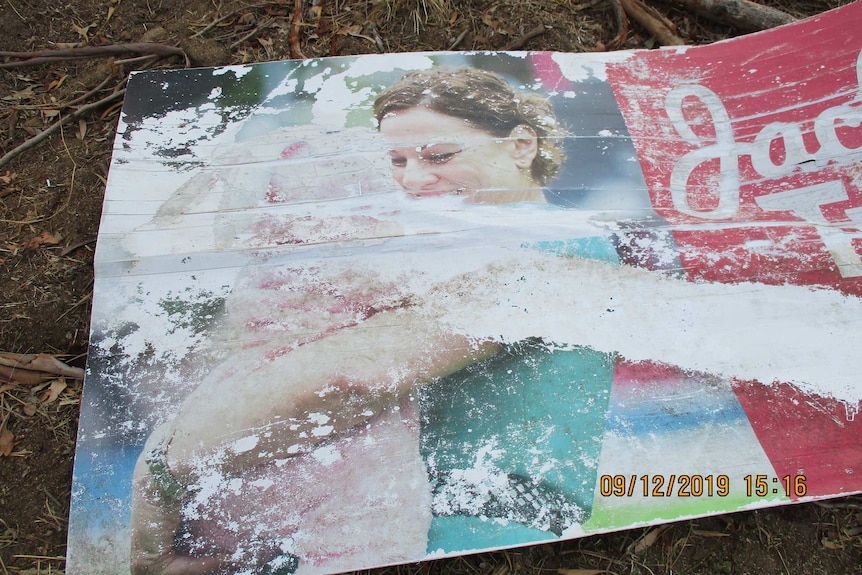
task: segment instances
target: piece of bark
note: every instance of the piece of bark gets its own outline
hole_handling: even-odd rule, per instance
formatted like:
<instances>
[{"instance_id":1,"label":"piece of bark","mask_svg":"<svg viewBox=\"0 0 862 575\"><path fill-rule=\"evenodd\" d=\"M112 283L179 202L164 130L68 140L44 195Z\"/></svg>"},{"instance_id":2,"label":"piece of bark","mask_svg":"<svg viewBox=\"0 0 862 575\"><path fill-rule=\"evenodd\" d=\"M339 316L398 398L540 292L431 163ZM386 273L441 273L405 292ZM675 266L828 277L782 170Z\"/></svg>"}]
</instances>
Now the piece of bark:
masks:
<instances>
[{"instance_id":1,"label":"piece of bark","mask_svg":"<svg viewBox=\"0 0 862 575\"><path fill-rule=\"evenodd\" d=\"M0 379L27 384L33 384L38 383L59 377L67 377L77 379L84 379L84 370L80 368L69 366L50 355L44 354L23 354L0 352Z\"/></svg>"},{"instance_id":2,"label":"piece of bark","mask_svg":"<svg viewBox=\"0 0 862 575\"><path fill-rule=\"evenodd\" d=\"M763 5L747 0L673 0L673 2L700 16L719 23L730 25L743 32L753 32L771 28L796 21L795 17L781 10Z\"/></svg>"}]
</instances>

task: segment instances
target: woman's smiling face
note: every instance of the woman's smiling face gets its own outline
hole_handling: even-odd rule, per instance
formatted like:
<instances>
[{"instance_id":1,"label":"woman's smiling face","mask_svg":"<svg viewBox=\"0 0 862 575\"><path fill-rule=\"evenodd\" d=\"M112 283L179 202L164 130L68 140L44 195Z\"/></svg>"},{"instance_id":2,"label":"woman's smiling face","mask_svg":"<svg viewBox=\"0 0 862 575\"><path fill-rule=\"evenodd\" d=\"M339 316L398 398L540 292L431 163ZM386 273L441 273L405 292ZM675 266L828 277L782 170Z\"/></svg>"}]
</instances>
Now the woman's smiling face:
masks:
<instances>
[{"instance_id":1,"label":"woman's smiling face","mask_svg":"<svg viewBox=\"0 0 862 575\"><path fill-rule=\"evenodd\" d=\"M536 186L530 175L530 166L536 153L535 134L514 134L507 138L497 138L484 131L470 127L464 120L429 110L423 107L415 107L384 117L380 122L380 131L392 146L389 153L393 177L412 197L425 197L453 193L473 194L478 191L533 190Z\"/></svg>"}]
</instances>

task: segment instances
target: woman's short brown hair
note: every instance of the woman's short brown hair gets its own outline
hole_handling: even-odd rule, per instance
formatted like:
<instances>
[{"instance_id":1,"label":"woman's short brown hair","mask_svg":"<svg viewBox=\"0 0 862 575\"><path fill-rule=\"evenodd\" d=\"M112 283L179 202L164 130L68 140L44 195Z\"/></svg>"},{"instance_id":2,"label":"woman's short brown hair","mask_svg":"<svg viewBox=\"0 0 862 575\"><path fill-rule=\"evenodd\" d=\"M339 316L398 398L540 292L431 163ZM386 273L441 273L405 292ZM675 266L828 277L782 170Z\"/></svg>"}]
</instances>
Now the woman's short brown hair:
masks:
<instances>
[{"instance_id":1,"label":"woman's short brown hair","mask_svg":"<svg viewBox=\"0 0 862 575\"><path fill-rule=\"evenodd\" d=\"M374 113L378 124L387 116L419 106L445 115L463 119L473 128L482 130L496 137L508 137L517 126L526 125L536 132L538 143L538 153L531 166L531 175L538 184L545 185L558 171L564 159L561 143L564 134L547 100L539 95L518 91L498 74L474 68L438 68L429 70L409 72L379 95L374 102Z\"/></svg>"}]
</instances>

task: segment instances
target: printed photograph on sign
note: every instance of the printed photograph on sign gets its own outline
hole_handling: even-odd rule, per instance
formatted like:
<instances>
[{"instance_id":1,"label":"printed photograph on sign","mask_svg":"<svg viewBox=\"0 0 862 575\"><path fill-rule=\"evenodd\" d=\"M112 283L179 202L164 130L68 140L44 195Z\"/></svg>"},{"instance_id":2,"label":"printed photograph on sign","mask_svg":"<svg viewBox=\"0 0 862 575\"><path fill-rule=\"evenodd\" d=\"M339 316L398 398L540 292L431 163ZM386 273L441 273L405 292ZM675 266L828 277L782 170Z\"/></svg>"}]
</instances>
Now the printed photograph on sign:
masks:
<instances>
[{"instance_id":1,"label":"printed photograph on sign","mask_svg":"<svg viewBox=\"0 0 862 575\"><path fill-rule=\"evenodd\" d=\"M685 69L702 49L600 54L510 53L392 54L134 74L116 138L98 245L89 362L79 436L70 524L69 573L332 573L571 538L626 527L861 491L862 451L858 446L860 287L851 261L861 253L853 217L860 208L859 51L835 55L835 101L799 129L836 137L811 164L792 147L790 123L728 103L720 69L696 79ZM804 212L799 193L830 199L838 181L844 191L844 220ZM844 239L843 260L827 261ZM725 47L728 75L736 52Z\"/></svg>"}]
</instances>

